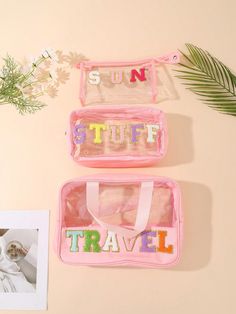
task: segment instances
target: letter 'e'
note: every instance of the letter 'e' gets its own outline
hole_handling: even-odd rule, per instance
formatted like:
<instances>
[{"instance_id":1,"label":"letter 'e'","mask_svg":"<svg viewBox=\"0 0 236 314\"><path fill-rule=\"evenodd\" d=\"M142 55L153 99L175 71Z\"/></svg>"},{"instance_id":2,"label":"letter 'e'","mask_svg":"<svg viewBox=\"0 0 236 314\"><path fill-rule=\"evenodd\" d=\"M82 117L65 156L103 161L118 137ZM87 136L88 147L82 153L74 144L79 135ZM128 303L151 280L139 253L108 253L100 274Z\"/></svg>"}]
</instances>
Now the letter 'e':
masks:
<instances>
[{"instance_id":1,"label":"letter 'e'","mask_svg":"<svg viewBox=\"0 0 236 314\"><path fill-rule=\"evenodd\" d=\"M149 231L147 232L143 232L141 235L141 240L142 245L140 251L143 252L155 252L156 250L156 248L152 245L148 245L152 243L152 237L154 237L156 236L156 232L154 231Z\"/></svg>"}]
</instances>

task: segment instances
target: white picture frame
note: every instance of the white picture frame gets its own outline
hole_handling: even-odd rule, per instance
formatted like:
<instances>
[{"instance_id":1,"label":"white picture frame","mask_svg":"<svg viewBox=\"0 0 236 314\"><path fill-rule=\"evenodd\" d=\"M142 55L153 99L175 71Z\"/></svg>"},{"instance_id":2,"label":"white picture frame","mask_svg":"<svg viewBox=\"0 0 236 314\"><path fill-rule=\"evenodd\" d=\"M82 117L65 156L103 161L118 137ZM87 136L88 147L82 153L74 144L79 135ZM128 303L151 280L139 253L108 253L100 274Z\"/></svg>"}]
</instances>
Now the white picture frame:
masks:
<instances>
[{"instance_id":1,"label":"white picture frame","mask_svg":"<svg viewBox=\"0 0 236 314\"><path fill-rule=\"evenodd\" d=\"M19 229L18 232L28 229L37 230L37 261L36 268L37 266L35 292L6 292L0 293L0 309L10 310L46 310L47 308L48 273L48 253L49 231L49 211L42 210L36 211L31 211L0 211L0 229Z\"/></svg>"}]
</instances>

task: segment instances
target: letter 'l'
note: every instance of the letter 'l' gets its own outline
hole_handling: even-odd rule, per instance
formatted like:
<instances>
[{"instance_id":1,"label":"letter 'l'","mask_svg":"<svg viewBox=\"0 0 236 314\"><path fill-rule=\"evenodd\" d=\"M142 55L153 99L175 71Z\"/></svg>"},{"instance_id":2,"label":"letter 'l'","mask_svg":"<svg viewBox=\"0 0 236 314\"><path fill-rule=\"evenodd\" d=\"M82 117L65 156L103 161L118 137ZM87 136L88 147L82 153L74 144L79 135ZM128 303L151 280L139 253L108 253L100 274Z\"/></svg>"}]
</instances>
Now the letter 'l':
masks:
<instances>
[{"instance_id":1,"label":"letter 'l'","mask_svg":"<svg viewBox=\"0 0 236 314\"><path fill-rule=\"evenodd\" d=\"M160 252L172 254L173 252L173 245L170 245L166 246L166 241L167 231L158 231L159 241L159 247L157 249L158 252Z\"/></svg>"}]
</instances>

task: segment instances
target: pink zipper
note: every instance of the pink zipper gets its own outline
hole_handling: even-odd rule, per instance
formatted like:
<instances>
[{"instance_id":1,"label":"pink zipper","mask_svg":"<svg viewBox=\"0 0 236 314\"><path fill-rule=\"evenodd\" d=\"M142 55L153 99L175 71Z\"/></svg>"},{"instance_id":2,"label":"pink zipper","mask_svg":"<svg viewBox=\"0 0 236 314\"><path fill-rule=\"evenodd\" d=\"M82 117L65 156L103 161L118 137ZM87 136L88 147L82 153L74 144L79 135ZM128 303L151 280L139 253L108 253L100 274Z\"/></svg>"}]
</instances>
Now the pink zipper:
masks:
<instances>
[{"instance_id":1,"label":"pink zipper","mask_svg":"<svg viewBox=\"0 0 236 314\"><path fill-rule=\"evenodd\" d=\"M152 62L157 63L171 64L175 64L179 62L180 58L179 52L175 52L160 56L162 57L151 58L135 61L100 61L102 62L96 61L83 61L77 64L76 68L81 68L82 64L82 68L90 70L94 67L98 66L103 67L107 67L111 66L116 67L123 66L144 65L150 65Z\"/></svg>"}]
</instances>

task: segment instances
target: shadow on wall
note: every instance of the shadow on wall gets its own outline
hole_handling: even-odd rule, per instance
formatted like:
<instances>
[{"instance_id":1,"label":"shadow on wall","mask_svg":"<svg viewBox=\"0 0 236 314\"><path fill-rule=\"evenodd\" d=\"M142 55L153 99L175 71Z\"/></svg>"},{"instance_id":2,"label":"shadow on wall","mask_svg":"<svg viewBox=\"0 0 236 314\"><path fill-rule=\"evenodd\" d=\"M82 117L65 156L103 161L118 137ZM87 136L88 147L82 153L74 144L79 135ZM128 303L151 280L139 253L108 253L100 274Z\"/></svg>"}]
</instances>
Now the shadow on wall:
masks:
<instances>
[{"instance_id":1,"label":"shadow on wall","mask_svg":"<svg viewBox=\"0 0 236 314\"><path fill-rule=\"evenodd\" d=\"M181 189L184 214L184 230L183 245L180 262L172 270L190 271L199 269L205 267L209 263L211 255L212 231L211 222L212 200L211 193L208 187L202 184L184 181L180 181L179 184Z\"/></svg>"},{"instance_id":2,"label":"shadow on wall","mask_svg":"<svg viewBox=\"0 0 236 314\"><path fill-rule=\"evenodd\" d=\"M166 114L167 121L168 135L169 141L166 155L164 159L158 163L157 167L175 166L176 165L189 163L194 160L193 138L192 129L192 120L190 117L178 114Z\"/></svg>"}]
</instances>

